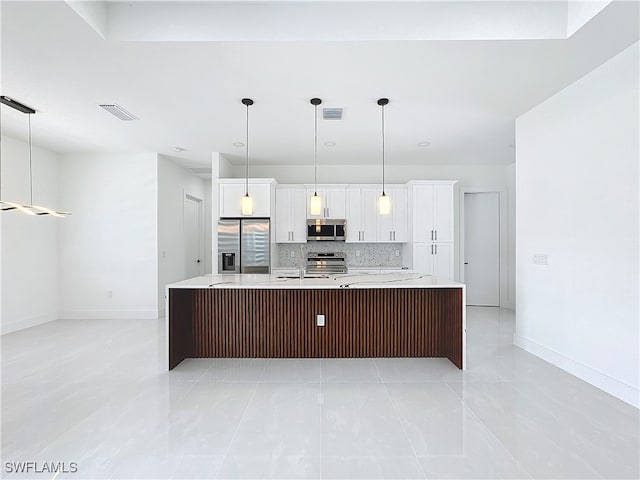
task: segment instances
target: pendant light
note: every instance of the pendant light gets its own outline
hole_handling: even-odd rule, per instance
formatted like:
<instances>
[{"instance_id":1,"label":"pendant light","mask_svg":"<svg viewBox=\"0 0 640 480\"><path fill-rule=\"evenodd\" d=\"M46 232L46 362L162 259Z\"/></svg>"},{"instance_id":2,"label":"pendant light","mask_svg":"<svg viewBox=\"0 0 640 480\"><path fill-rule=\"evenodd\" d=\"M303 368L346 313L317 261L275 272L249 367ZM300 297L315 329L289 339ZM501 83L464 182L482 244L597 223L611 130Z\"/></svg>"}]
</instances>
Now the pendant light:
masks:
<instances>
[{"instance_id":1,"label":"pendant light","mask_svg":"<svg viewBox=\"0 0 640 480\"><path fill-rule=\"evenodd\" d=\"M248 216L253 214L253 199L249 196L248 189L249 167L249 106L253 105L253 100L249 98L243 98L242 102L246 107L246 166L245 189L245 195L242 197L241 206L242 215Z\"/></svg>"},{"instance_id":2,"label":"pendant light","mask_svg":"<svg viewBox=\"0 0 640 480\"><path fill-rule=\"evenodd\" d=\"M377 104L381 106L382 130L382 193L378 200L378 210L380 215L386 215L390 214L391 208L391 199L385 192L385 125L384 108L390 101L386 98L379 98Z\"/></svg>"},{"instance_id":3,"label":"pendant light","mask_svg":"<svg viewBox=\"0 0 640 480\"><path fill-rule=\"evenodd\" d=\"M64 217L71 214L68 212L59 212L46 207L38 206L33 204L33 189L32 166L32 154L31 115L36 114L35 110L8 97L4 96L0 96L0 103L11 107L23 113L27 114L28 118L28 133L29 155L29 180L30 202L28 205L22 205L18 203L1 200L0 194L0 211L8 211L15 210L28 215L36 216L49 215L57 217ZM1 174L1 162L0 164L0 176ZM0 155L0 163L1 161L1 153ZM1 189L1 181L0 186Z\"/></svg>"},{"instance_id":4,"label":"pendant light","mask_svg":"<svg viewBox=\"0 0 640 480\"><path fill-rule=\"evenodd\" d=\"M317 128L317 122L318 118L317 113L318 106L322 103L321 99L317 98L313 98L309 101L314 107L314 194L310 200L310 215L320 215L322 211L322 202L321 198L317 193L317 145L318 141Z\"/></svg>"}]
</instances>

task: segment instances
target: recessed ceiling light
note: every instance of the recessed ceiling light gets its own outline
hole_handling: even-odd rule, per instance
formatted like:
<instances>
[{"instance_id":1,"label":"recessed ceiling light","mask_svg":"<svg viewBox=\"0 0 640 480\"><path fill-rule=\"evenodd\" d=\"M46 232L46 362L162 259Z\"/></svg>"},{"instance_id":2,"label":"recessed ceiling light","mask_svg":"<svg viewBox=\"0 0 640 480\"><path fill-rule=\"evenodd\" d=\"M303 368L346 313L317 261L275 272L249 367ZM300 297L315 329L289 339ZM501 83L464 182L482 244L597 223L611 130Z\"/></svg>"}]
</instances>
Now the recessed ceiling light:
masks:
<instances>
[{"instance_id":1,"label":"recessed ceiling light","mask_svg":"<svg viewBox=\"0 0 640 480\"><path fill-rule=\"evenodd\" d=\"M328 141L329 142L324 142L324 145L327 147L334 147L336 144L336 142Z\"/></svg>"},{"instance_id":2,"label":"recessed ceiling light","mask_svg":"<svg viewBox=\"0 0 640 480\"><path fill-rule=\"evenodd\" d=\"M244 147L245 145L245 143L241 142L233 142L232 145L236 147Z\"/></svg>"},{"instance_id":3,"label":"recessed ceiling light","mask_svg":"<svg viewBox=\"0 0 640 480\"><path fill-rule=\"evenodd\" d=\"M175 147L171 147L171 150L177 153L181 153L187 150L186 149L186 148L181 147L177 146L173 146Z\"/></svg>"},{"instance_id":4,"label":"recessed ceiling light","mask_svg":"<svg viewBox=\"0 0 640 480\"><path fill-rule=\"evenodd\" d=\"M432 144L428 141L422 141L417 144L418 147L427 147L431 145Z\"/></svg>"}]
</instances>

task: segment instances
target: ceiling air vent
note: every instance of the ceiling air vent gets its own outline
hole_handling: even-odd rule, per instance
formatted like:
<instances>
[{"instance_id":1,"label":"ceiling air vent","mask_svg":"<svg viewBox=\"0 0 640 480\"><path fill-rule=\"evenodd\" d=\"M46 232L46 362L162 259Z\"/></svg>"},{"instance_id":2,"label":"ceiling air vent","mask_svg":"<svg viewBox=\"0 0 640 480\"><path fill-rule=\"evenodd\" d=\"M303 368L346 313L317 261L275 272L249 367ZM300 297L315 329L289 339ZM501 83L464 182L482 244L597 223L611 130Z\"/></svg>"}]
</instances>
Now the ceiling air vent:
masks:
<instances>
[{"instance_id":1,"label":"ceiling air vent","mask_svg":"<svg viewBox=\"0 0 640 480\"><path fill-rule=\"evenodd\" d=\"M134 120L139 120L139 118L134 115L126 110L122 107L116 104L101 104L99 106L121 120L127 121Z\"/></svg>"},{"instance_id":2,"label":"ceiling air vent","mask_svg":"<svg viewBox=\"0 0 640 480\"><path fill-rule=\"evenodd\" d=\"M343 108L323 108L323 119L326 120L342 120Z\"/></svg>"}]
</instances>

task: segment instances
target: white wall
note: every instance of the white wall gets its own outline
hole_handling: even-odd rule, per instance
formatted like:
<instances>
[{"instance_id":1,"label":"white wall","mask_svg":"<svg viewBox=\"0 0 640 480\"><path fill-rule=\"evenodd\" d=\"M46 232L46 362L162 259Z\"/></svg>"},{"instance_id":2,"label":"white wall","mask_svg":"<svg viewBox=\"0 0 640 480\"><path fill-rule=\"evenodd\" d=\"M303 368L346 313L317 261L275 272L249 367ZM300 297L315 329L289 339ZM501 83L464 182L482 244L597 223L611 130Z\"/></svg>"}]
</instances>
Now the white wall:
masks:
<instances>
[{"instance_id":1,"label":"white wall","mask_svg":"<svg viewBox=\"0 0 640 480\"><path fill-rule=\"evenodd\" d=\"M74 213L59 224L60 287L59 292L60 318L158 318L157 219L157 155L153 153L136 154L87 154L59 155L59 182L60 204Z\"/></svg>"},{"instance_id":2,"label":"white wall","mask_svg":"<svg viewBox=\"0 0 640 480\"><path fill-rule=\"evenodd\" d=\"M57 319L58 299L56 286L58 279L58 224L67 220L48 216L31 216L13 211L0 213L0 267L1 271L0 306L0 324L2 334ZM0 176L2 200L26 204L30 203L29 180L28 144L3 135L1 145L2 169ZM33 200L34 204L56 209L68 209L68 205L58 199L58 159L55 153L34 146L32 150L33 170Z\"/></svg>"},{"instance_id":3,"label":"white wall","mask_svg":"<svg viewBox=\"0 0 640 480\"><path fill-rule=\"evenodd\" d=\"M458 180L460 186L499 186L506 187L506 167L502 165L400 165L388 164L385 173L385 180L389 183L404 183L410 180L418 179L431 180ZM364 165L318 165L318 183L381 183L381 168ZM313 183L313 165L251 165L250 176L254 178L274 178L280 183ZM242 165L233 165L233 177L244 177L244 169Z\"/></svg>"},{"instance_id":4,"label":"white wall","mask_svg":"<svg viewBox=\"0 0 640 480\"><path fill-rule=\"evenodd\" d=\"M206 193L204 180L176 164L168 158L158 154L158 309L161 316L164 312L164 304L165 285L186 279L184 217L184 207L185 195L189 195L198 199L202 200L203 214L203 221L206 216L205 197ZM207 242L203 240L203 253L206 253ZM206 221L204 228L206 232Z\"/></svg>"},{"instance_id":5,"label":"white wall","mask_svg":"<svg viewBox=\"0 0 640 480\"><path fill-rule=\"evenodd\" d=\"M639 127L639 44L637 43L518 119L516 131L517 149L516 185L517 191L517 306L516 344L539 356L634 405L639 406L639 287L638 276L639 254ZM533 265L533 254L548 254L549 265Z\"/></svg>"},{"instance_id":6,"label":"white wall","mask_svg":"<svg viewBox=\"0 0 640 480\"><path fill-rule=\"evenodd\" d=\"M514 310L516 302L516 227L517 223L516 214L516 164L514 163L507 166L507 203L508 243L508 282L507 305Z\"/></svg>"}]
</instances>

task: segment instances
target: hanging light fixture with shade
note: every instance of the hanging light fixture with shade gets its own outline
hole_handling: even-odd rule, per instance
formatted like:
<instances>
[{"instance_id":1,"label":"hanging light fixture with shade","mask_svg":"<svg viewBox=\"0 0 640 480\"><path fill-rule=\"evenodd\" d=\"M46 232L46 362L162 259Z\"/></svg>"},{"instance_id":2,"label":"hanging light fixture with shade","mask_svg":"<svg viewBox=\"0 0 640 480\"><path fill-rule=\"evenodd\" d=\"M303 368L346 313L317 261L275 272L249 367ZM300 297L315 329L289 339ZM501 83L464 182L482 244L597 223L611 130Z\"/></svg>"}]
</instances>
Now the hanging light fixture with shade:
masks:
<instances>
[{"instance_id":1,"label":"hanging light fixture with shade","mask_svg":"<svg viewBox=\"0 0 640 480\"><path fill-rule=\"evenodd\" d=\"M378 210L380 215L386 215L390 214L391 208L391 200L385 191L385 112L385 106L389 103L389 99L385 98L379 98L377 104L381 106L382 132L382 193L378 200Z\"/></svg>"},{"instance_id":2,"label":"hanging light fixture with shade","mask_svg":"<svg viewBox=\"0 0 640 480\"><path fill-rule=\"evenodd\" d=\"M241 207L242 215L249 216L253 214L253 200L250 196L248 192L249 164L249 106L253 105L253 100L249 98L242 98L242 104L246 106L246 165L245 188L245 194L242 198L241 202Z\"/></svg>"},{"instance_id":3,"label":"hanging light fixture with shade","mask_svg":"<svg viewBox=\"0 0 640 480\"><path fill-rule=\"evenodd\" d=\"M6 96L0 96L0 103L1 103L21 112L27 114L28 118L29 171L29 187L30 203L27 205L22 205L19 203L2 200L0 192L0 211L8 211L15 210L28 215L35 216L49 215L57 217L64 217L72 214L67 212L56 211L46 207L35 205L33 203L32 152L31 119L31 115L36 114L35 110L12 99ZM0 175L1 173L1 163L0 165Z\"/></svg>"},{"instance_id":4,"label":"hanging light fixture with shade","mask_svg":"<svg viewBox=\"0 0 640 480\"><path fill-rule=\"evenodd\" d=\"M317 142L318 144L317 123L318 118L317 111L318 107L322 102L322 100L318 98L312 98L310 102L314 107L314 193L310 200L310 215L320 215L322 211L322 199L317 193Z\"/></svg>"}]
</instances>

